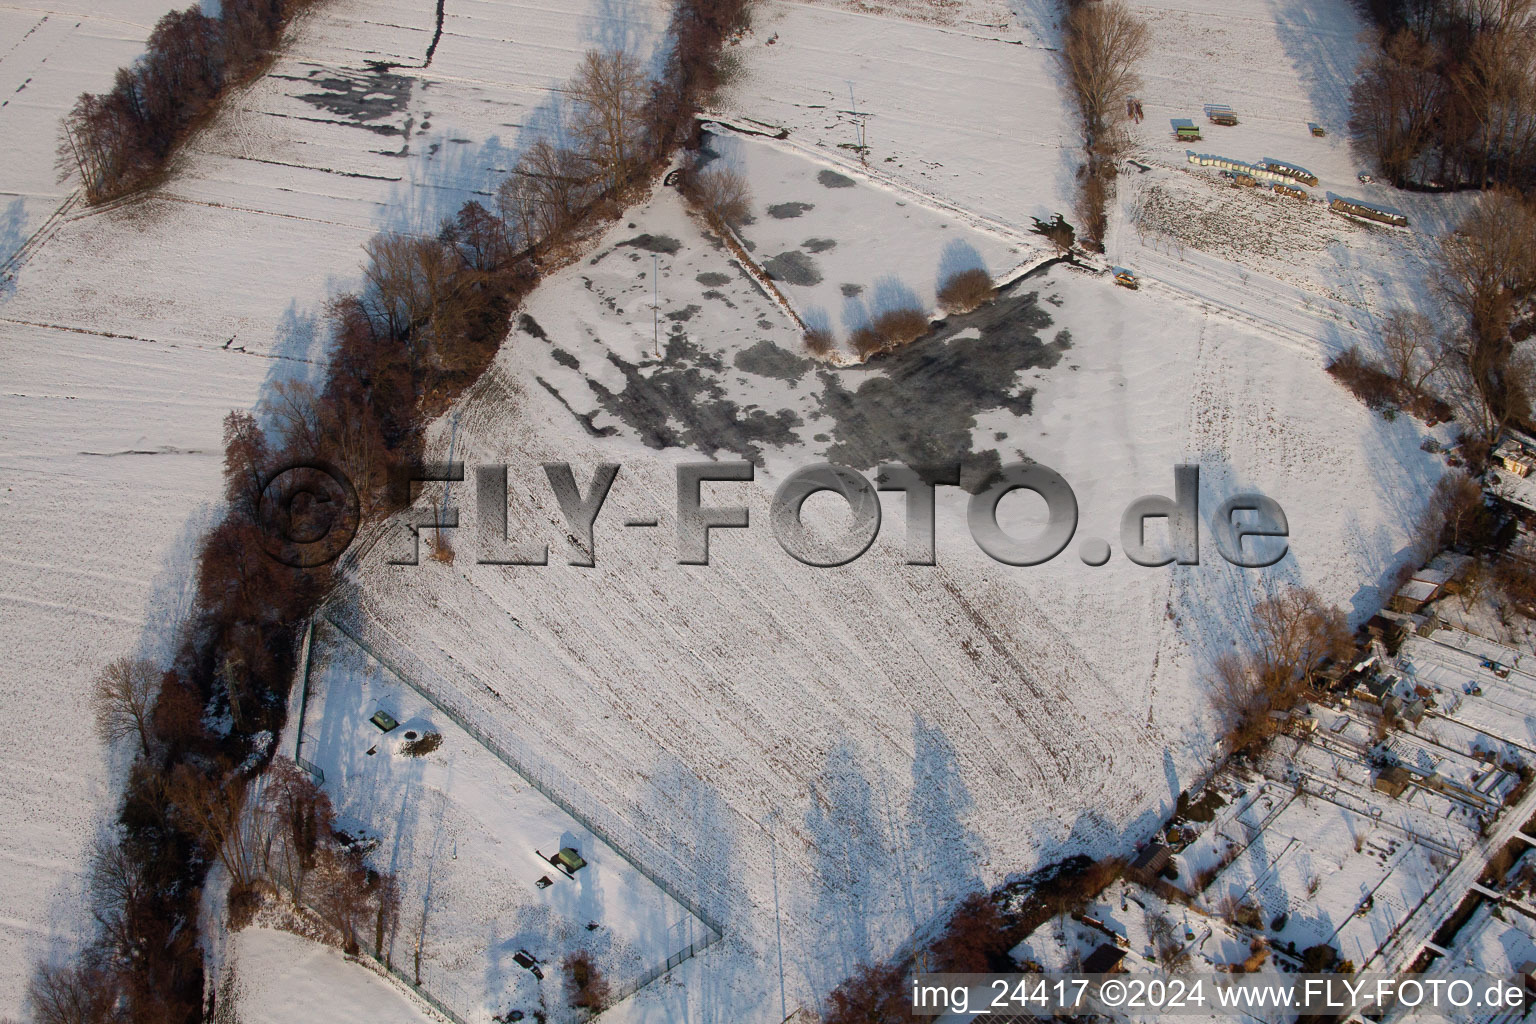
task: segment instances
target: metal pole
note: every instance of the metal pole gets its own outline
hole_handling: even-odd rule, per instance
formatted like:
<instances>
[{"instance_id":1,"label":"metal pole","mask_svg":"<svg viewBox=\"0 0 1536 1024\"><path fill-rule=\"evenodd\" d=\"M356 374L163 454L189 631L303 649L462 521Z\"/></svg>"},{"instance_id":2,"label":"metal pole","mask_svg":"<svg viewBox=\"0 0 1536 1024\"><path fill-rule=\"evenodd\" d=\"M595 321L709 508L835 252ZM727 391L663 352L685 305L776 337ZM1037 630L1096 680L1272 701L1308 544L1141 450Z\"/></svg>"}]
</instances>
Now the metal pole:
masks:
<instances>
[{"instance_id":1,"label":"metal pole","mask_svg":"<svg viewBox=\"0 0 1536 1024\"><path fill-rule=\"evenodd\" d=\"M776 864L776 837L771 827L770 830L773 888L774 892L776 924L776 936L778 959L779 982L781 1001L781 1021L787 1019L787 1012L784 969L782 949L782 934ZM770 824L776 820L776 813L769 817Z\"/></svg>"},{"instance_id":2,"label":"metal pole","mask_svg":"<svg viewBox=\"0 0 1536 1024\"><path fill-rule=\"evenodd\" d=\"M437 526L437 536L440 542L442 536L441 532L443 519L446 515L452 481L445 481L445 490L441 508L438 515ZM456 440L456 430L460 411L456 410L451 420L451 428L450 447L447 461L452 464Z\"/></svg>"}]
</instances>

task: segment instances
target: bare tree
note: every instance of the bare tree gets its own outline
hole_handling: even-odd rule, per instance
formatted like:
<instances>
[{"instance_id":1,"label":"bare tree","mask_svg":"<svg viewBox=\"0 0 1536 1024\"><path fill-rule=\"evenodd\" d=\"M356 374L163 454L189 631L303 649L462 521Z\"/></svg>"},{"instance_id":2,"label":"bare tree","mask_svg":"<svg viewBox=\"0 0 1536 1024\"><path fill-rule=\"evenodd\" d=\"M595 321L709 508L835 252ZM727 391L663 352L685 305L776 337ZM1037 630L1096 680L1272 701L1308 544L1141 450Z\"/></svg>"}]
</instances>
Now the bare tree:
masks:
<instances>
[{"instance_id":1,"label":"bare tree","mask_svg":"<svg viewBox=\"0 0 1536 1024\"><path fill-rule=\"evenodd\" d=\"M688 195L706 215L733 229L747 220L751 209L751 192L745 178L735 170L725 166L711 166L690 177Z\"/></svg>"},{"instance_id":2,"label":"bare tree","mask_svg":"<svg viewBox=\"0 0 1536 1024\"><path fill-rule=\"evenodd\" d=\"M98 676L92 692L92 706L99 733L110 742L132 736L138 737L142 755L150 751L151 716L155 700L159 673L153 664L147 661L121 657L108 664Z\"/></svg>"},{"instance_id":3,"label":"bare tree","mask_svg":"<svg viewBox=\"0 0 1536 1024\"><path fill-rule=\"evenodd\" d=\"M1326 605L1315 591L1306 587L1290 587L1259 602L1253 610L1258 662L1261 672L1272 678L1275 686L1283 691L1287 684L1312 682L1316 673L1326 661L1346 657L1353 646L1345 614L1336 607Z\"/></svg>"},{"instance_id":4,"label":"bare tree","mask_svg":"<svg viewBox=\"0 0 1536 1024\"><path fill-rule=\"evenodd\" d=\"M1478 538L1487 527L1488 513L1482 487L1464 472L1456 471L1444 475L1438 480L1416 528L1416 545L1424 560L1446 547L1456 547Z\"/></svg>"},{"instance_id":5,"label":"bare tree","mask_svg":"<svg viewBox=\"0 0 1536 1024\"><path fill-rule=\"evenodd\" d=\"M1101 138L1111 132L1125 117L1126 101L1140 84L1134 68L1150 49L1150 37L1146 27L1122 0L1076 4L1068 19L1067 38L1062 57L1074 90L1091 146L1107 141Z\"/></svg>"},{"instance_id":6,"label":"bare tree","mask_svg":"<svg viewBox=\"0 0 1536 1024\"><path fill-rule=\"evenodd\" d=\"M261 811L270 818L267 830L275 840L263 849L263 868L278 884L287 889L294 903L301 903L307 873L316 867L334 822L330 800L293 760L279 757L274 759L267 771Z\"/></svg>"},{"instance_id":7,"label":"bare tree","mask_svg":"<svg viewBox=\"0 0 1536 1024\"><path fill-rule=\"evenodd\" d=\"M1415 165L1432 140L1435 121L1441 106L1444 87L1436 67L1436 55L1432 47L1412 33L1405 30L1384 40L1378 52L1365 63L1352 89L1350 129L1356 141L1376 157L1381 172L1400 187L1413 176Z\"/></svg>"},{"instance_id":8,"label":"bare tree","mask_svg":"<svg viewBox=\"0 0 1536 1024\"><path fill-rule=\"evenodd\" d=\"M621 51L593 51L586 54L571 83L571 93L577 104L574 121L575 133L582 143L585 155L601 168L606 177L608 190L616 194L629 182L643 150L644 106L650 91L650 81L637 58Z\"/></svg>"},{"instance_id":9,"label":"bare tree","mask_svg":"<svg viewBox=\"0 0 1536 1024\"><path fill-rule=\"evenodd\" d=\"M1536 209L1519 195L1502 189L1481 195L1471 211L1453 232L1439 240L1438 285L1450 303L1468 319L1476 349L1491 349L1486 358L1496 362L1508 351L1507 330L1518 303L1536 291Z\"/></svg>"},{"instance_id":10,"label":"bare tree","mask_svg":"<svg viewBox=\"0 0 1536 1024\"><path fill-rule=\"evenodd\" d=\"M119 843L108 839L100 842L93 854L89 878L89 890L92 910L103 930L103 937L115 950L132 951L143 930L141 917L146 911L153 892L143 862L126 851Z\"/></svg>"},{"instance_id":11,"label":"bare tree","mask_svg":"<svg viewBox=\"0 0 1536 1024\"><path fill-rule=\"evenodd\" d=\"M1422 313L1396 307L1388 313L1383 326L1383 346L1385 350L1387 368L1407 395L1413 398L1422 396L1430 378L1435 375L1453 351L1453 346L1436 331L1434 323Z\"/></svg>"},{"instance_id":12,"label":"bare tree","mask_svg":"<svg viewBox=\"0 0 1536 1024\"><path fill-rule=\"evenodd\" d=\"M28 984L27 999L35 1024L108 1024L120 1018L117 1005L119 994L116 978L107 971L82 963L65 966L40 966Z\"/></svg>"},{"instance_id":13,"label":"bare tree","mask_svg":"<svg viewBox=\"0 0 1536 1024\"><path fill-rule=\"evenodd\" d=\"M512 173L498 190L497 204L503 215L515 226L519 236L535 246L556 244L576 225L581 209L592 199L594 176L591 161L582 153L541 138L520 158Z\"/></svg>"},{"instance_id":14,"label":"bare tree","mask_svg":"<svg viewBox=\"0 0 1536 1024\"><path fill-rule=\"evenodd\" d=\"M221 780L184 763L176 766L167 789L167 795L178 816L192 833L198 837L206 851L220 860L230 877L232 886L247 886L257 877L259 852L265 844L258 827L259 817L246 815L245 782L231 773Z\"/></svg>"}]
</instances>

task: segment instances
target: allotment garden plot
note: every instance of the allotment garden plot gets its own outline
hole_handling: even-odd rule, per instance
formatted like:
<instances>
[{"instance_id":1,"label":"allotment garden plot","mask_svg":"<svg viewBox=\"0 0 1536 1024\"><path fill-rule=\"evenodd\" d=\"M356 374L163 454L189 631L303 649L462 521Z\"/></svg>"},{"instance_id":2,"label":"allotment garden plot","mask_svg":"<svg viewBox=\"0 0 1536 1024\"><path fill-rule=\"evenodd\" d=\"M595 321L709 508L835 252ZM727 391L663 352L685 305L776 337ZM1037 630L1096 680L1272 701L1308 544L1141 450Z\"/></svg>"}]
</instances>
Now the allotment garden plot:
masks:
<instances>
[{"instance_id":1,"label":"allotment garden plot","mask_svg":"<svg viewBox=\"0 0 1536 1024\"><path fill-rule=\"evenodd\" d=\"M366 848L368 864L399 878L401 910L390 959L406 976L412 974L418 945L422 988L470 1021L519 1010L530 1017L543 1006L553 1014L568 1012L561 961L568 954L586 950L617 993L665 965L671 956L711 937L708 929L625 859L463 730L408 683L328 624L317 628L299 751L335 804L339 827Z\"/></svg>"}]
</instances>

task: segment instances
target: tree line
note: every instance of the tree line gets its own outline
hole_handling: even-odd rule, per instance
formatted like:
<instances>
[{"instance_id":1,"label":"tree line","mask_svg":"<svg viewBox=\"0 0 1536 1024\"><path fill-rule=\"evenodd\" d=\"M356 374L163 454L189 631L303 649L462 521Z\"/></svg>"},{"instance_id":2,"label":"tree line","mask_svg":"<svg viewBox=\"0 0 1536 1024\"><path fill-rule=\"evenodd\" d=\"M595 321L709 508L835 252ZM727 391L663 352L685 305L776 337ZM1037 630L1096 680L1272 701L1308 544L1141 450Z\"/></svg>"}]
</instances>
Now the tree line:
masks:
<instances>
[{"instance_id":1,"label":"tree line","mask_svg":"<svg viewBox=\"0 0 1536 1024\"><path fill-rule=\"evenodd\" d=\"M288 24L316 0L220 0L217 15L206 15L200 3L163 15L149 36L144 55L132 66L117 69L113 89L103 94L83 93L64 120L57 158L61 179L78 174L88 202L99 203L141 188L159 173L180 142L212 110L228 89L253 78L266 67Z\"/></svg>"},{"instance_id":2,"label":"tree line","mask_svg":"<svg viewBox=\"0 0 1536 1024\"><path fill-rule=\"evenodd\" d=\"M1076 103L1084 142L1085 163L1078 169L1075 205L1085 245L1101 253L1108 228L1107 204L1113 195L1119 157L1125 151L1129 140L1125 127L1127 102L1140 84L1135 69L1150 47L1149 31L1122 0L1069 0L1060 60Z\"/></svg>"},{"instance_id":3,"label":"tree line","mask_svg":"<svg viewBox=\"0 0 1536 1024\"><path fill-rule=\"evenodd\" d=\"M1536 185L1536 4L1531 0L1368 0L1365 7L1377 25L1376 47L1364 63L1351 94L1351 130L1356 140L1376 159L1382 172L1396 187L1488 188L1495 183L1527 191Z\"/></svg>"},{"instance_id":4,"label":"tree line","mask_svg":"<svg viewBox=\"0 0 1536 1024\"><path fill-rule=\"evenodd\" d=\"M231 411L224 423L225 516L201 542L194 601L174 663L166 670L127 660L106 667L94 691L102 734L135 745L114 833L91 869L92 908L100 925L96 938L69 963L40 963L29 989L31 1009L39 1024L167 1023L201 1020L206 996L197 914L207 871L218 860L229 875L232 917L268 890L309 893L342 942L388 950L393 926L391 884L332 843L329 804L286 763L267 769L283 724L304 625L336 582L330 565L298 569L268 555L262 496L276 469L302 462L328 462L354 482L364 518L382 517L408 504L410 496L389 483L421 453L422 429L482 373L507 335L511 313L545 273L570 258L581 233L616 213L696 131L693 115L730 70L723 49L750 22L749 0L679 0L672 13L666 61L654 79L627 53L588 53L569 88L573 102L564 130L527 148L490 206L469 201L431 237L383 234L368 243L363 289L334 299L327 313L332 342L329 374L321 383L279 386L266 399L270 433L247 411ZM268 13L262 40L272 41L295 4L224 2L218 25L251 9ZM115 103L136 103L158 57L122 73L131 80ZM188 87L206 98L210 86L198 78ZM178 24L209 25L182 14Z\"/></svg>"},{"instance_id":5,"label":"tree line","mask_svg":"<svg viewBox=\"0 0 1536 1024\"><path fill-rule=\"evenodd\" d=\"M1352 346L1331 361L1329 371L1371 407L1393 414L1398 407L1428 419L1459 419L1468 461L1479 471L1488 452L1507 428L1536 426L1536 358L1525 343L1536 329L1536 201L1501 186L1484 192L1455 228L1437 241L1426 311L1393 307L1383 319L1379 359Z\"/></svg>"}]
</instances>

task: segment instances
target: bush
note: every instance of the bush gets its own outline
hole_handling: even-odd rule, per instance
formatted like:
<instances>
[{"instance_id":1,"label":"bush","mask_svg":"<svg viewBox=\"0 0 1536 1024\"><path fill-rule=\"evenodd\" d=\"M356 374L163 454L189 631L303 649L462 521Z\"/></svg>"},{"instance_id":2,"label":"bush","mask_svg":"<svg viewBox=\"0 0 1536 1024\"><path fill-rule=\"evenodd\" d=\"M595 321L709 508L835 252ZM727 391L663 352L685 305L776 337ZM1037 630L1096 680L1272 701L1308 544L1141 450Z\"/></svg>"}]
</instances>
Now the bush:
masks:
<instances>
[{"instance_id":1,"label":"bush","mask_svg":"<svg viewBox=\"0 0 1536 1024\"><path fill-rule=\"evenodd\" d=\"M803 336L805 347L815 356L823 358L830 354L834 347L834 340L829 332L820 328L808 328Z\"/></svg>"},{"instance_id":2,"label":"bush","mask_svg":"<svg viewBox=\"0 0 1536 1024\"><path fill-rule=\"evenodd\" d=\"M1371 409L1379 411L1392 406L1399 397L1398 385L1393 376L1360 352L1357 347L1351 346L1328 363L1327 371Z\"/></svg>"},{"instance_id":3,"label":"bush","mask_svg":"<svg viewBox=\"0 0 1536 1024\"><path fill-rule=\"evenodd\" d=\"M607 1006L610 996L610 989L607 981L600 972L588 951L580 950L567 956L562 963L567 975L567 984L570 991L570 1005L587 1009L596 1014Z\"/></svg>"},{"instance_id":4,"label":"bush","mask_svg":"<svg viewBox=\"0 0 1536 1024\"><path fill-rule=\"evenodd\" d=\"M875 319L873 326L884 341L886 348L892 349L909 344L926 334L930 328L929 318L923 310L913 307L890 310L881 314Z\"/></svg>"},{"instance_id":5,"label":"bush","mask_svg":"<svg viewBox=\"0 0 1536 1024\"><path fill-rule=\"evenodd\" d=\"M744 177L729 167L715 166L693 175L687 189L688 198L709 216L733 228L747 221L750 215L751 203L750 189Z\"/></svg>"},{"instance_id":6,"label":"bush","mask_svg":"<svg viewBox=\"0 0 1536 1024\"><path fill-rule=\"evenodd\" d=\"M442 740L441 734L436 732L428 732L418 737L407 741L401 746L401 753L407 756L417 757L426 755L436 750L441 746Z\"/></svg>"},{"instance_id":7,"label":"bush","mask_svg":"<svg viewBox=\"0 0 1536 1024\"><path fill-rule=\"evenodd\" d=\"M859 357L865 361L885 350L885 341L879 332L871 325L865 325L855 330L850 336L850 341Z\"/></svg>"},{"instance_id":8,"label":"bush","mask_svg":"<svg viewBox=\"0 0 1536 1024\"><path fill-rule=\"evenodd\" d=\"M967 313L992 300L995 293L990 277L983 269L974 268L955 272L942 285L937 295L940 306L948 313Z\"/></svg>"},{"instance_id":9,"label":"bush","mask_svg":"<svg viewBox=\"0 0 1536 1024\"><path fill-rule=\"evenodd\" d=\"M928 1019L916 1017L912 1012L911 997L907 989L904 971L899 967L888 965L867 965L860 968L829 995L823 1024L895 1024Z\"/></svg>"}]
</instances>

